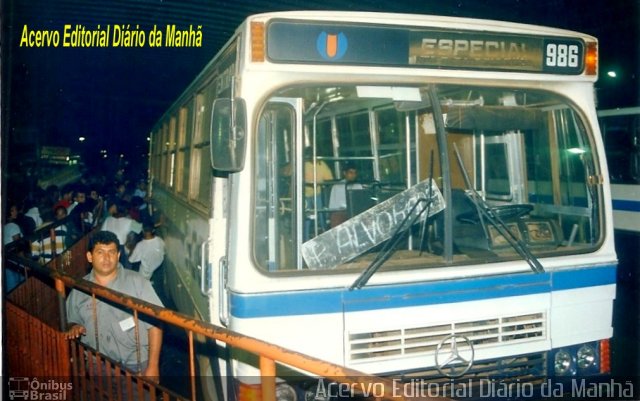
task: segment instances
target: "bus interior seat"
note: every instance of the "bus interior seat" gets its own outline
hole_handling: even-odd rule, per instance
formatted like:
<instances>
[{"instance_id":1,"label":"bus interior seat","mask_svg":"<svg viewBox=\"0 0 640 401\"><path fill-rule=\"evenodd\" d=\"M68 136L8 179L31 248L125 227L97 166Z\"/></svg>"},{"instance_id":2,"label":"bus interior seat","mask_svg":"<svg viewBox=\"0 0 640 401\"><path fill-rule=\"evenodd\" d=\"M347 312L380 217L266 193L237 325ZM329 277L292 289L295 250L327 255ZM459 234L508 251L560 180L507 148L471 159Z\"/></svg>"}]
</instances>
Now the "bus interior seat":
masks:
<instances>
[{"instance_id":1,"label":"bus interior seat","mask_svg":"<svg viewBox=\"0 0 640 401\"><path fill-rule=\"evenodd\" d=\"M468 224L472 222L464 217L478 212L477 211L471 200L466 194L464 189L456 188L452 188L451 193L451 205L453 213L454 221L454 225L463 223Z\"/></svg>"},{"instance_id":2,"label":"bus interior seat","mask_svg":"<svg viewBox=\"0 0 640 401\"><path fill-rule=\"evenodd\" d=\"M356 188L358 189L347 188L346 192L347 198L347 210L349 218L357 215L365 211L374 206L378 203L371 188Z\"/></svg>"}]
</instances>

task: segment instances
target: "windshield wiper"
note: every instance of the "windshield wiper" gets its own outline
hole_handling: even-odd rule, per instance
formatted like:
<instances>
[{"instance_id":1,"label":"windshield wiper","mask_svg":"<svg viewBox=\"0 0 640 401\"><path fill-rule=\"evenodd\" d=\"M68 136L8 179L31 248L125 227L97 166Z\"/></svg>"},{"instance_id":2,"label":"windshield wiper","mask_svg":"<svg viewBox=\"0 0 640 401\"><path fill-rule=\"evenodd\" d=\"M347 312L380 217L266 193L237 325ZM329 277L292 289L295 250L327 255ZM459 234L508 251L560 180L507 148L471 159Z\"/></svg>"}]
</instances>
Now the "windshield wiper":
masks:
<instances>
[{"instance_id":1,"label":"windshield wiper","mask_svg":"<svg viewBox=\"0 0 640 401\"><path fill-rule=\"evenodd\" d=\"M420 257L424 249L423 245L427 226L432 204L434 203L433 178L433 149L431 149L430 156L430 169L428 198L420 197L410 211L397 228L390 239L386 242L383 248L372 262L361 274L350 287L350 290L362 288L367 283L370 278L391 256L395 250L399 242L404 239L408 231L420 218L422 214L427 212L422 222L420 241ZM408 226L405 227L405 223L413 214L416 209L420 204L423 208L412 218Z\"/></svg>"},{"instance_id":2,"label":"windshield wiper","mask_svg":"<svg viewBox=\"0 0 640 401\"><path fill-rule=\"evenodd\" d=\"M484 230L484 219L497 229L499 234L503 236L509 244L529 265L534 273L544 273L544 268L536 257L531 252L527 246L513 233L499 216L493 210L472 186L467 172L456 144L453 143L454 152L456 156L459 167L462 172L465 185L469 194L469 198L475 206L480 218Z\"/></svg>"},{"instance_id":3,"label":"windshield wiper","mask_svg":"<svg viewBox=\"0 0 640 401\"><path fill-rule=\"evenodd\" d=\"M383 247L374 260L370 264L358 277L349 288L349 290L358 289L362 288L372 276L392 255L395 251L397 246L405 237L407 233L419 218L427 211L427 215L425 216L425 220L429 218L428 211L433 200L430 198L420 197L416 202L398 226L390 238L385 243ZM413 214L419 206L422 206L418 213Z\"/></svg>"}]
</instances>

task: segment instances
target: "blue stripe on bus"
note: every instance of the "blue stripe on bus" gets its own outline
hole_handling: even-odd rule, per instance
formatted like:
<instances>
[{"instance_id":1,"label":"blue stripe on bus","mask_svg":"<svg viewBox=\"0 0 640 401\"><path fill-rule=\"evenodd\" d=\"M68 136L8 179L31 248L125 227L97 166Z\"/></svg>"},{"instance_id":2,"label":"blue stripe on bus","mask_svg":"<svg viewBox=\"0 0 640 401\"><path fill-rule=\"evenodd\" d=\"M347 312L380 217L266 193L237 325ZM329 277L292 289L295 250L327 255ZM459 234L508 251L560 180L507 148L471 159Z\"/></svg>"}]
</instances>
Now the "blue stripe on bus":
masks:
<instances>
[{"instance_id":1,"label":"blue stripe on bus","mask_svg":"<svg viewBox=\"0 0 640 401\"><path fill-rule=\"evenodd\" d=\"M231 315L240 318L250 318L317 314L375 310L481 300L546 293L555 290L565 290L612 284L616 283L616 267L615 265L536 274L532 273L523 273L430 282L374 286L370 285L359 290L350 291L346 288L251 294L232 293L230 297Z\"/></svg>"},{"instance_id":2,"label":"blue stripe on bus","mask_svg":"<svg viewBox=\"0 0 640 401\"><path fill-rule=\"evenodd\" d=\"M616 210L621 211L625 211L640 212L640 201L626 200L613 199L612 202L613 209Z\"/></svg>"}]
</instances>

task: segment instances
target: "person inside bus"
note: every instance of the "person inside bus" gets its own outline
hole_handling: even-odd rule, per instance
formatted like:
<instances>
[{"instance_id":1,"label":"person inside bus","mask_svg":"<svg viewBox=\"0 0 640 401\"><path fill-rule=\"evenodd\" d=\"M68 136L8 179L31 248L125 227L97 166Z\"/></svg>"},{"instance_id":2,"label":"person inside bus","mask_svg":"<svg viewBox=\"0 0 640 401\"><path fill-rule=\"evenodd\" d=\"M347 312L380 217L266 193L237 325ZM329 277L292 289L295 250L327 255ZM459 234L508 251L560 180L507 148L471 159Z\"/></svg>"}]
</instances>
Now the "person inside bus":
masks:
<instances>
[{"instance_id":1,"label":"person inside bus","mask_svg":"<svg viewBox=\"0 0 640 401\"><path fill-rule=\"evenodd\" d=\"M348 219L347 206L347 190L353 190L362 189L362 185L356 182L358 173L355 165L349 162L342 163L342 173L343 179L338 183L333 185L331 189L329 201L329 209L331 209L330 224L332 228L342 223Z\"/></svg>"},{"instance_id":2,"label":"person inside bus","mask_svg":"<svg viewBox=\"0 0 640 401\"><path fill-rule=\"evenodd\" d=\"M305 241L309 239L317 233L314 234L315 228L315 218L318 218L318 227L321 231L326 229L326 217L325 213L316 213L324 208L324 204L322 194L325 181L331 181L334 179L331 170L324 160L313 159L313 151L311 147L306 147L304 153L304 175L305 187L304 191L305 195L305 210L304 237Z\"/></svg>"},{"instance_id":3,"label":"person inside bus","mask_svg":"<svg viewBox=\"0 0 640 401\"><path fill-rule=\"evenodd\" d=\"M80 338L83 343L118 362L123 364L126 368L155 382L159 381L159 361L162 344L162 330L142 314L136 323L130 310L118 307L106 301L98 300L94 309L92 295L73 289L66 300L67 321L70 327L65 333L67 340ZM92 270L83 279L158 306L164 306L149 280L137 272L123 268L119 262L120 254L120 244L117 236L109 231L97 231L91 239L86 256L88 261L92 266ZM138 329L134 329L137 323Z\"/></svg>"}]
</instances>

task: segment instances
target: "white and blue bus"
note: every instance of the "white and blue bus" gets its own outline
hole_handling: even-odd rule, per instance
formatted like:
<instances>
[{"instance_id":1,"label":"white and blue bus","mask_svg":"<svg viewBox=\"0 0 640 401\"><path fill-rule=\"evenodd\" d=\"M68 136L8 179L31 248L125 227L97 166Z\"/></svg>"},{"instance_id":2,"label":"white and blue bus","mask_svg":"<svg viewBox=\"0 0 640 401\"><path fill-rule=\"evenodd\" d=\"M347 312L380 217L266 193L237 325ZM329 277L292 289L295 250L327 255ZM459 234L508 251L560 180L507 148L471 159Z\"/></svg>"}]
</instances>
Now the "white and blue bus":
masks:
<instances>
[{"instance_id":1,"label":"white and blue bus","mask_svg":"<svg viewBox=\"0 0 640 401\"><path fill-rule=\"evenodd\" d=\"M262 14L248 17L222 49L158 121L151 131L150 167L153 201L164 219L163 235L167 246L166 284L178 310L207 321L302 353L373 374L406 380L463 380L467 378L498 377L512 383L538 382L546 377L584 377L608 372L617 261L614 245L609 176L594 103L594 83L597 78L597 40L593 36L560 29L496 21L403 14L305 11ZM200 372L209 398L226 388L226 398L247 398L257 362L236 351L206 343L198 347ZM283 379L277 396L283 401L315 391ZM358 181L346 185L341 174L345 167L356 168ZM237 392L209 377L235 377ZM334 185L344 190L342 205L330 202Z\"/></svg>"},{"instance_id":2,"label":"white and blue bus","mask_svg":"<svg viewBox=\"0 0 640 401\"><path fill-rule=\"evenodd\" d=\"M640 107L628 107L615 109L601 110L597 112L605 146L605 150L609 164L613 209L614 229L640 233Z\"/></svg>"}]
</instances>

